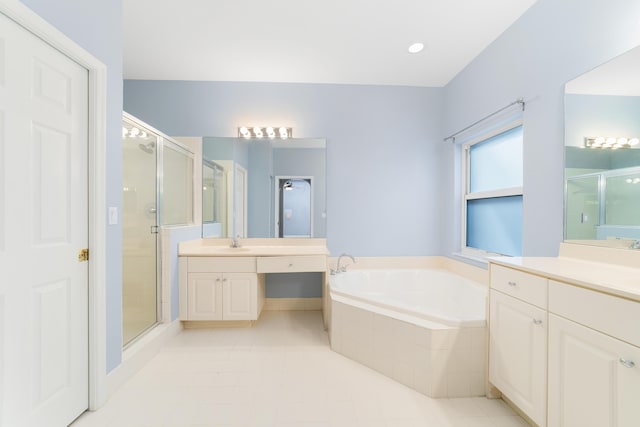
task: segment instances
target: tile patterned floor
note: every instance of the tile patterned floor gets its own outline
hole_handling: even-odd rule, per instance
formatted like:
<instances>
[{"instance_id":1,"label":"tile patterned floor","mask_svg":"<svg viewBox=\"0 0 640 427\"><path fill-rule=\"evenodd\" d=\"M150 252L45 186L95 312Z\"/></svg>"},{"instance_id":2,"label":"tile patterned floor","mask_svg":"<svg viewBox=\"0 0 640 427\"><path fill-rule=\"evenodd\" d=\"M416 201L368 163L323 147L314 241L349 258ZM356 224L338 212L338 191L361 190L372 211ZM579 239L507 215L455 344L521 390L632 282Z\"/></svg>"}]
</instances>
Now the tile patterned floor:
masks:
<instances>
[{"instance_id":1,"label":"tile patterned floor","mask_svg":"<svg viewBox=\"0 0 640 427\"><path fill-rule=\"evenodd\" d=\"M321 312L263 312L261 318L252 328L183 330L170 343L99 410L80 417L71 427L302 427L520 427L529 426L502 401L482 398L431 399L329 350L327 333L322 329Z\"/></svg>"}]
</instances>

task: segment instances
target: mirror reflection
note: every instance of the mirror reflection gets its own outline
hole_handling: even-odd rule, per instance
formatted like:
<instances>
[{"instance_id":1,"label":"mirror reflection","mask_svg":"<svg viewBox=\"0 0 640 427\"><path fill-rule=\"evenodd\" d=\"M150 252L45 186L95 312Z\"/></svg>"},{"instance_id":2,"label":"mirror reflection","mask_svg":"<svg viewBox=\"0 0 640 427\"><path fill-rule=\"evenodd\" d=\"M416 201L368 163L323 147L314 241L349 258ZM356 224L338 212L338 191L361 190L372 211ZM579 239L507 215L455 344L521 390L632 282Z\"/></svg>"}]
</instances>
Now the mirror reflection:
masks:
<instances>
[{"instance_id":1,"label":"mirror reflection","mask_svg":"<svg viewBox=\"0 0 640 427\"><path fill-rule=\"evenodd\" d=\"M203 237L295 238L326 237L326 141L322 139L296 138L282 140L203 137Z\"/></svg>"},{"instance_id":2,"label":"mirror reflection","mask_svg":"<svg viewBox=\"0 0 640 427\"><path fill-rule=\"evenodd\" d=\"M564 227L566 240L623 247L632 245L640 236L640 76L640 46L569 82L565 87L565 210Z\"/></svg>"}]
</instances>

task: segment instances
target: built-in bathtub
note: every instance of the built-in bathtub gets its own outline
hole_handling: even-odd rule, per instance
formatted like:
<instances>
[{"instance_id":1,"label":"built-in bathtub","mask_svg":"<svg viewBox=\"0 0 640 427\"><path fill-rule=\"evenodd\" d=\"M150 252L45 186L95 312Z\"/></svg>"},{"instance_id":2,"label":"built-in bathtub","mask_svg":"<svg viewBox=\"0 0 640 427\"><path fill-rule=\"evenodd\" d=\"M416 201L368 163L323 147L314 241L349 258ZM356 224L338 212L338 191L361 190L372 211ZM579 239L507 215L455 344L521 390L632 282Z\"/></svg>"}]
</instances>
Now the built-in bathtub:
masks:
<instances>
[{"instance_id":1,"label":"built-in bathtub","mask_svg":"<svg viewBox=\"0 0 640 427\"><path fill-rule=\"evenodd\" d=\"M369 269L343 272L330 277L331 326L330 330L331 346L333 350L380 372L431 397L458 397L481 396L485 394L486 331L486 286L448 271L437 269Z\"/></svg>"}]
</instances>

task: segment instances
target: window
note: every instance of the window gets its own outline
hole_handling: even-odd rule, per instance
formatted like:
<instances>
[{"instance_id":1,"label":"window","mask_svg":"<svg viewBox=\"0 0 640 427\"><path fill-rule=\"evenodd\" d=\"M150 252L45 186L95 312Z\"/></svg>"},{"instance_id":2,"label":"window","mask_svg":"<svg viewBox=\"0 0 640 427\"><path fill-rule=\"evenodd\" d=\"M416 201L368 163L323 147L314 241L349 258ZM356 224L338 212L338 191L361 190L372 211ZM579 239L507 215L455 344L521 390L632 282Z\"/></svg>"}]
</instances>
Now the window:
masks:
<instances>
[{"instance_id":1,"label":"window","mask_svg":"<svg viewBox=\"0 0 640 427\"><path fill-rule=\"evenodd\" d=\"M523 163L523 129L519 121L506 127L475 139L463 145L464 159L465 186L463 194L463 239L462 246L464 252L482 256L490 253L514 256L520 256L522 252L522 207L523 193L522 189Z\"/></svg>"}]
</instances>

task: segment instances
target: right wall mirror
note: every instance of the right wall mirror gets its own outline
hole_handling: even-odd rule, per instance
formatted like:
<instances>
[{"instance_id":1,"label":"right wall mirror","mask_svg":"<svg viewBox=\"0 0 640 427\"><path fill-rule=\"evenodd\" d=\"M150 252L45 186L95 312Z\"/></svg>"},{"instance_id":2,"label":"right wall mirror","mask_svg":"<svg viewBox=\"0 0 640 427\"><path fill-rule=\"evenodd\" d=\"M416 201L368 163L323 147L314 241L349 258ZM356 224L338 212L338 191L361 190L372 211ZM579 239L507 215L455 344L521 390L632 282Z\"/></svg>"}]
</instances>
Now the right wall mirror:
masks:
<instances>
[{"instance_id":1,"label":"right wall mirror","mask_svg":"<svg viewBox=\"0 0 640 427\"><path fill-rule=\"evenodd\" d=\"M565 179L564 240L576 243L621 247L631 247L640 235L640 46L567 83L565 87Z\"/></svg>"}]
</instances>

